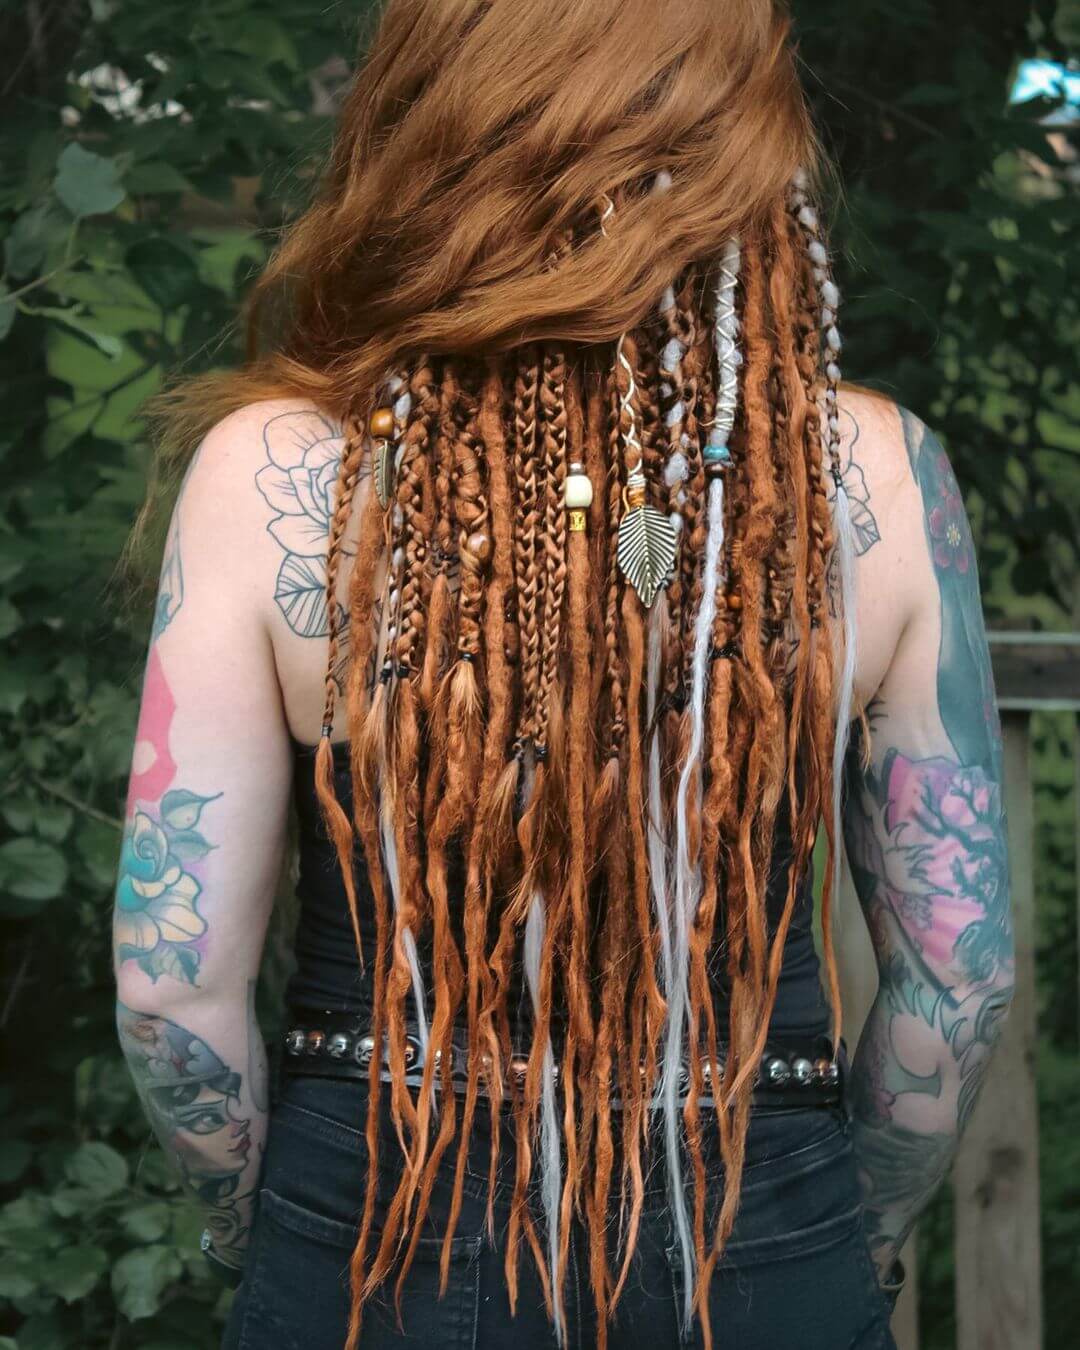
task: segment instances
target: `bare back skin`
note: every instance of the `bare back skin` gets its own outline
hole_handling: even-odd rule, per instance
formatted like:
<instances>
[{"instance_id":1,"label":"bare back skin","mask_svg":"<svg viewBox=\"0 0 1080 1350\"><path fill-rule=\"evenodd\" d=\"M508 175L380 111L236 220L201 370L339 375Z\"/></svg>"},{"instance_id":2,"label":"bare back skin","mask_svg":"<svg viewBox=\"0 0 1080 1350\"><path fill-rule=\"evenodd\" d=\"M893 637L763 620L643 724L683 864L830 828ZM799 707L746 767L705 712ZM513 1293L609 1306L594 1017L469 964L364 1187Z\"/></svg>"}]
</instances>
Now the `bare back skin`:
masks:
<instances>
[{"instance_id":1,"label":"bare back skin","mask_svg":"<svg viewBox=\"0 0 1080 1350\"><path fill-rule=\"evenodd\" d=\"M218 1209L219 1248L241 1258L266 1119L265 1074L256 1026L233 1010L249 1003L281 859L292 772L291 739L313 745L321 732L327 641L324 562L342 444L339 427L314 409L294 400L249 405L210 432L194 462L177 505L162 584L134 762L129 829L153 841L185 831L202 864L178 862L154 897L118 891L116 955L120 1002L161 1033L173 1026L204 1043L234 1075L216 1106L227 1158L239 1183ZM872 1246L883 1277L949 1163L1010 993L1012 947L1004 876L976 873L988 853L999 871L1005 866L996 729L970 533L945 454L923 424L885 399L849 388L841 393L842 455L857 536L857 707L872 727L870 768L853 773L845 820L848 850L883 978L856 1057L856 1127ZM179 1122L170 1138L195 1178L216 1166L212 1131L203 1135L203 1161ZM938 997L961 1028L949 1037L930 1007ZM365 478L356 491L353 530L371 485ZM138 1081L140 1046L124 1041ZM340 699L334 738L347 734ZM347 558L339 581L344 601L350 566Z\"/></svg>"}]
</instances>

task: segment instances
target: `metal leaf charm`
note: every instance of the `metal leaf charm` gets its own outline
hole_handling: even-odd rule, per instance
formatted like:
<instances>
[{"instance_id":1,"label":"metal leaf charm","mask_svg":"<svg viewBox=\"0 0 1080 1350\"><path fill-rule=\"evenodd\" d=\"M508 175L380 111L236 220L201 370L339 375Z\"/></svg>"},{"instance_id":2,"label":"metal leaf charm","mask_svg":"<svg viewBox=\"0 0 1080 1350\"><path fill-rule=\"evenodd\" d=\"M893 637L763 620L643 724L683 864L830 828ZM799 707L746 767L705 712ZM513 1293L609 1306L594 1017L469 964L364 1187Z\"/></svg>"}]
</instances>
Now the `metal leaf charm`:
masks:
<instances>
[{"instance_id":1,"label":"metal leaf charm","mask_svg":"<svg viewBox=\"0 0 1080 1350\"><path fill-rule=\"evenodd\" d=\"M381 439L377 446L374 463L374 484L379 503L384 509L389 506L394 487L395 449L394 443L387 439Z\"/></svg>"},{"instance_id":2,"label":"metal leaf charm","mask_svg":"<svg viewBox=\"0 0 1080 1350\"><path fill-rule=\"evenodd\" d=\"M656 594L671 572L677 555L677 534L671 518L650 506L639 506L628 511L620 522L617 544L617 562L627 580L634 588L646 609L651 606Z\"/></svg>"}]
</instances>

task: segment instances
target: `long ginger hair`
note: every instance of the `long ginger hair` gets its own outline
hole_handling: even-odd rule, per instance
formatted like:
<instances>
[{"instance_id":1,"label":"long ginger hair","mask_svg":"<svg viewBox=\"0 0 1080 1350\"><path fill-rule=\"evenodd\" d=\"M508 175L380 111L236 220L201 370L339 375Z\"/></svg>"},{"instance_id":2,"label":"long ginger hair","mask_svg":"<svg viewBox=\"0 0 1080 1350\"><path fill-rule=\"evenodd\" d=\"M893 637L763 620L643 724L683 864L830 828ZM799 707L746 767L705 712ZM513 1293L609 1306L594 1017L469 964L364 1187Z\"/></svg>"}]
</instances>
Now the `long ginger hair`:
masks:
<instances>
[{"instance_id":1,"label":"long ginger hair","mask_svg":"<svg viewBox=\"0 0 1080 1350\"><path fill-rule=\"evenodd\" d=\"M754 1076L766 1043L784 944L820 820L828 840L822 926L835 1041L841 1012L831 933L840 672L830 639L828 579L837 531L826 478L843 494L837 466L835 298L809 189L819 161L781 9L764 0L388 0L343 111L324 185L314 205L291 227L254 291L247 367L182 385L166 408L174 442L192 442L211 420L260 396L305 395L346 429L327 566L330 633L317 785L357 923L353 867L361 854L370 872L377 926L374 1035L392 1071L386 1085L372 1056L367 1130L369 1182L352 1269L351 1350L358 1344L363 1303L391 1275L400 1291L440 1168L453 1176L453 1204L442 1253L445 1286L474 1113L490 1110L496 1172L501 1124L510 1110L517 1154L505 1273L514 1300L521 1246L531 1250L558 1328L572 1216L584 1219L601 1345L634 1252L658 1102L686 1282L685 1307L707 1326L707 1283L736 1215ZM620 528L632 508L651 509L675 551L653 597L631 582L620 554ZM379 1102L385 1091L403 1155L399 1186L375 1232ZM330 736L338 698L347 705L353 793L351 815L335 797ZM785 812L793 840L780 922L765 912L776 820ZM520 960L531 1000L533 1035L525 1062L513 1061L508 995ZM714 1111L724 1166L720 1205L708 1205L701 1132ZM355 507L362 519L344 607L338 600L344 537ZM464 1024L469 1048L464 1098L452 1091L452 1032ZM423 1086L414 1094L404 1081L410 1024L424 1047ZM452 894L453 857L464 858L464 897ZM714 983L727 983L726 1026L717 1019ZM535 1173L541 1177L542 1216L525 1201ZM377 481L361 507L357 486L370 473Z\"/></svg>"}]
</instances>

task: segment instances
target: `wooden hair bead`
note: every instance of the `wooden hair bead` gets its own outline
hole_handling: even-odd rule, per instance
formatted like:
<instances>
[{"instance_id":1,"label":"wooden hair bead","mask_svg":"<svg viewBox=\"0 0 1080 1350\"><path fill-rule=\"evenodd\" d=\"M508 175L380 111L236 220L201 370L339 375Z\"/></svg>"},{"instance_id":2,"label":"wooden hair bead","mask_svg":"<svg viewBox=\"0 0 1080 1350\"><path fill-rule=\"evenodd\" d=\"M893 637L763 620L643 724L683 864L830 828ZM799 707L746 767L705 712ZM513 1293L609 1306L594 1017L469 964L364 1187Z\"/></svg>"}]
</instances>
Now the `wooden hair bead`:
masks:
<instances>
[{"instance_id":1,"label":"wooden hair bead","mask_svg":"<svg viewBox=\"0 0 1080 1350\"><path fill-rule=\"evenodd\" d=\"M394 432L394 416L391 408L379 408L373 412L370 421L370 431L373 437L380 438L386 438L392 436Z\"/></svg>"},{"instance_id":2,"label":"wooden hair bead","mask_svg":"<svg viewBox=\"0 0 1080 1350\"><path fill-rule=\"evenodd\" d=\"M726 597L726 603L728 608L734 611L739 611L742 607L742 600L741 595L737 592L731 592Z\"/></svg>"}]
</instances>

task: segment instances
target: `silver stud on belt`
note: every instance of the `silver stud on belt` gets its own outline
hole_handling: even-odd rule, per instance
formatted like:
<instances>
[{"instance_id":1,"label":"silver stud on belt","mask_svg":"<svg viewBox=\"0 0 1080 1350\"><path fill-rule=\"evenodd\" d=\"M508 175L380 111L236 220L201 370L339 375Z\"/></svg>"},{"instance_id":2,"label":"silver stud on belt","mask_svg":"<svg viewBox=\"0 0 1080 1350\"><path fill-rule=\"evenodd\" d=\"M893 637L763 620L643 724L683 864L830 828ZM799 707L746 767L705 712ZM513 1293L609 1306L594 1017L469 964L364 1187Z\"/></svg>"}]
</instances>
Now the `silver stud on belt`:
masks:
<instances>
[{"instance_id":1,"label":"silver stud on belt","mask_svg":"<svg viewBox=\"0 0 1080 1350\"><path fill-rule=\"evenodd\" d=\"M285 1053L293 1059L325 1057L340 1063L351 1060L361 1068L369 1065L375 1050L375 1039L370 1033L356 1034L337 1032L328 1035L321 1029L307 1030L297 1027L286 1032L284 1038ZM812 1061L803 1055L765 1054L756 1078L757 1082L773 1088L796 1090L814 1085L833 1087L840 1082L840 1067L837 1061L822 1057ZM405 1041L405 1067L407 1073L415 1075L422 1069L422 1048L418 1038L408 1035ZM520 1054L512 1056L507 1069L507 1082L523 1089L528 1070L528 1058ZM463 1081L467 1075L464 1053L450 1049L450 1073ZM688 1090L690 1079L689 1066L684 1062L679 1075L680 1091ZM711 1064L706 1060L702 1065L702 1079L707 1088L711 1078ZM434 1053L436 1070L441 1070L442 1052L437 1048ZM483 1051L482 1060L485 1067L490 1068L490 1056ZM721 1058L717 1066L719 1073L723 1074L724 1062ZM437 1072L436 1083L442 1079Z\"/></svg>"}]
</instances>

